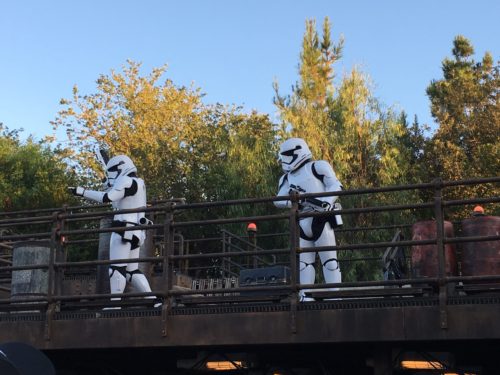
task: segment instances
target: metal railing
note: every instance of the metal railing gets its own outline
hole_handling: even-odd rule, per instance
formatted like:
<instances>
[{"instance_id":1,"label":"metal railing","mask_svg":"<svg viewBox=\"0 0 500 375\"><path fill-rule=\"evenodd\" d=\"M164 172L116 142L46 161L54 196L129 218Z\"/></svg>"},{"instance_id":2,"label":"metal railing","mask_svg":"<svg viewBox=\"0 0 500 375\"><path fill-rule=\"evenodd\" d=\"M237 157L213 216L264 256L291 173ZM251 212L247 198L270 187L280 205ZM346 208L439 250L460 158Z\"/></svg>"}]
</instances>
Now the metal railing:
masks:
<instances>
[{"instance_id":1,"label":"metal railing","mask_svg":"<svg viewBox=\"0 0 500 375\"><path fill-rule=\"evenodd\" d=\"M182 297L196 296L217 295L216 291L174 287L174 273L191 272L191 277L196 278L196 269L202 269L207 260L220 258L224 277L236 277L242 266L241 259L250 259L245 268L275 265L277 258L284 260L290 270L289 282L281 285L266 285L231 288L233 303L246 292L263 292L255 297L279 293L285 295L293 314L297 309L298 292L302 289L314 290L356 288L430 284L438 293L441 312L441 327L447 327L445 307L451 284L467 282L500 282L500 275L446 275L446 245L470 242L499 241L500 235L457 237L447 237L445 233L445 211L454 207L487 204L497 205L500 201L499 196L477 197L470 199L444 201L442 191L460 186L500 183L500 177L446 182L437 180L430 183L335 192L340 198L424 190L433 192L433 200L417 203L391 204L344 208L334 212L300 212L299 201L307 197L325 197L332 193L308 194L292 194L287 196L245 199L221 202L186 203L182 200L155 202L147 207L136 210L110 211L107 205L68 207L57 209L9 213L0 213L0 227L7 229L0 237L0 248L9 250L20 242L30 240L49 240L49 262L45 264L15 265L11 262L11 254L0 253L0 277L20 271L42 269L48 272L48 289L45 296L25 298L8 296L9 288L0 283L0 311L8 312L23 309L24 303L37 304L39 310L45 312L48 320L55 311L64 308L66 303L86 300L85 308L89 308L89 301L94 301L94 308L148 304L152 305L152 300L140 299L136 297L155 297L162 300L164 314L177 303L182 303ZM425 211L436 221L436 237L417 240L399 240L396 245L411 253L412 247L429 245L436 246L438 268L436 274L422 278L358 280L345 281L341 283L301 285L299 281L299 258L301 253L333 250L363 254L367 250L378 251L377 255L341 260L339 262L373 261L379 264L384 250L395 246L390 237L381 241L353 243L340 243L336 246L305 248L299 247L300 219L308 217L325 217L335 214L351 217L392 213ZM63 294L62 277L71 269L95 268L116 263L133 263L150 264L155 271L150 274L160 280L151 293L129 293L122 295L120 301L111 300L115 295L109 293ZM134 259L68 261L68 247L94 244L101 235L139 229L152 233L154 253ZM190 220L178 221L177 214L238 205L269 205L278 200L291 200L291 209L270 214L241 217L225 217L198 220L193 213ZM267 233L258 238L277 236L285 246L266 248L244 239L244 235L232 235L224 226L251 223L287 223L285 232ZM123 228L99 228L95 221L121 213L140 212L155 216L154 224ZM217 235L222 234L222 250L212 245L211 251L193 251L196 240L188 235L193 228L213 228ZM339 238L344 233L359 233L401 230L410 230L411 222L360 227L354 220L350 227L338 229ZM199 238L200 242L219 238Z\"/></svg>"}]
</instances>

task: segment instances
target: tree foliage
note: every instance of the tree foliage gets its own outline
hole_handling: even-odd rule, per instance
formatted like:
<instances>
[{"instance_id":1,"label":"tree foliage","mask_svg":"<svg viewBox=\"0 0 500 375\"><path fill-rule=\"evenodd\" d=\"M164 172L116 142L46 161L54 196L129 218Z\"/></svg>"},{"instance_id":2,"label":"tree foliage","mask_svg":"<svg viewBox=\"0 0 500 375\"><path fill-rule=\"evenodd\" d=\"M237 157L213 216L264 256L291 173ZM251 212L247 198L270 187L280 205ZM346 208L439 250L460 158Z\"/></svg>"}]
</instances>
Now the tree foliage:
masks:
<instances>
[{"instance_id":1,"label":"tree foliage","mask_svg":"<svg viewBox=\"0 0 500 375\"><path fill-rule=\"evenodd\" d=\"M82 95L75 85L72 100L62 99L63 108L53 123L55 128L65 127L68 136L70 149L74 150L72 157L77 161L84 171L95 173L101 170L92 154L92 150L96 143L108 145L112 155L123 154L129 155L135 162L153 195L162 198L176 196L186 192L186 176L191 173L193 166L203 163L203 153L198 150L204 144L200 140L205 136L208 128L201 126L205 109L201 101L201 93L196 89L175 86L171 80L158 83L166 67L156 68L147 76L140 76L140 64L129 61L123 72L113 72L109 75L101 75L97 80L97 93Z\"/></svg>"},{"instance_id":2,"label":"tree foliage","mask_svg":"<svg viewBox=\"0 0 500 375\"><path fill-rule=\"evenodd\" d=\"M59 207L68 202L69 197L66 188L75 177L67 169L62 157L61 151L52 149L43 142L37 143L30 137L24 142L20 141L18 129L12 131L0 124L0 211L33 210L39 208Z\"/></svg>"},{"instance_id":3,"label":"tree foliage","mask_svg":"<svg viewBox=\"0 0 500 375\"><path fill-rule=\"evenodd\" d=\"M185 198L187 203L228 200L274 195L279 174L279 168L276 162L276 129L267 116L253 112L249 114L243 113L240 108L218 104L208 106L202 102L203 95L199 89L179 87L169 80L161 81L167 67L155 69L147 76L141 74L139 63L129 61L121 73L113 71L110 75L101 75L97 81L97 92L83 95L75 86L72 99L60 101L63 107L53 124L55 128L65 127L68 135L70 148L75 151L70 155L71 162L78 165L91 176L97 176L101 168L96 162L91 151L95 144L107 144L112 155L123 153L129 155L137 165L139 174L146 182L149 199ZM230 209L218 207L195 212L183 211L181 220L215 219L221 217L262 215L272 212L274 206L269 205L248 205ZM208 234L192 227L188 237L194 238ZM232 232L245 231L245 225L238 224L231 227Z\"/></svg>"},{"instance_id":4,"label":"tree foliage","mask_svg":"<svg viewBox=\"0 0 500 375\"><path fill-rule=\"evenodd\" d=\"M316 157L331 160L340 179L350 188L376 186L404 181L407 165L406 155L401 152L404 129L395 111L383 109L372 93L369 76L355 68L343 78L337 88L334 79L334 64L340 59L344 42L342 37L335 45L331 39L331 28L329 20L325 18L322 29L323 33L321 39L316 29L314 20L308 20L303 40L299 66L299 82L292 87L292 93L288 95L279 94L279 85L275 83L275 103L282 119L282 137L297 136L305 139Z\"/></svg>"},{"instance_id":5,"label":"tree foliage","mask_svg":"<svg viewBox=\"0 0 500 375\"><path fill-rule=\"evenodd\" d=\"M500 80L499 64L494 65L492 55L486 52L481 62L476 63L473 58L474 50L470 42L462 36L457 36L454 41L453 55L454 59L446 58L443 62L443 79L432 81L427 90L431 103L432 114L438 123L439 127L429 146L428 159L433 161L431 173L442 176L447 179L459 179L480 176L489 176L497 174L500 166L500 145L499 141L500 127L500 104L499 100Z\"/></svg>"},{"instance_id":6,"label":"tree foliage","mask_svg":"<svg viewBox=\"0 0 500 375\"><path fill-rule=\"evenodd\" d=\"M425 162L428 167L428 178L441 177L446 180L454 180L478 177L497 176L500 169L500 104L499 100L500 84L500 68L498 62L495 64L491 55L487 52L479 63L474 60L474 48L469 40L459 35L454 39L452 52L453 58L445 58L442 64L443 78L431 82L427 89L427 93L431 102L431 111L439 127L427 146ZM451 196L462 198L480 193L476 188L462 188L456 190ZM492 193L498 195L498 189Z\"/></svg>"},{"instance_id":7,"label":"tree foliage","mask_svg":"<svg viewBox=\"0 0 500 375\"><path fill-rule=\"evenodd\" d=\"M417 114L414 116L414 120L411 124L408 122L407 115L403 110L400 116L400 122L403 127L403 136L401 137L402 147L402 152L405 152L409 162L409 167L407 173L407 182L412 183L417 183L426 182L424 158L424 153L428 140L428 139L424 133L430 130L429 125L420 125Z\"/></svg>"},{"instance_id":8,"label":"tree foliage","mask_svg":"<svg viewBox=\"0 0 500 375\"><path fill-rule=\"evenodd\" d=\"M336 44L331 41L331 26L328 18L325 18L322 29L323 33L321 39L317 31L315 20L307 20L305 33L303 39L299 65L299 81L293 86L291 95L280 95L278 82L274 82L275 95L274 102L280 114L282 121L282 137L296 136L306 139L311 150L316 155L321 155L326 159L331 160L332 155L331 132L332 124L330 120L328 110L333 104L335 88L333 84L334 74L334 63L340 59L343 47L343 37Z\"/></svg>"},{"instance_id":9,"label":"tree foliage","mask_svg":"<svg viewBox=\"0 0 500 375\"><path fill-rule=\"evenodd\" d=\"M137 165L141 176L147 181L150 196L158 198L184 197L190 201L233 199L244 196L253 196L269 192L269 176L273 174L270 162L274 163L272 144L274 136L273 125L266 116L255 114L243 114L236 108L219 105L204 105L200 89L177 87L169 80L159 82L167 67L156 68L147 76L141 76L139 63L129 61L122 73L113 71L109 76L103 74L97 81L97 93L83 96L75 86L72 100L61 100L63 108L53 124L55 128L64 127L67 132L71 148L76 151L72 156L84 169L95 173L100 169L91 152L96 143L108 145L112 155L123 153L129 155ZM246 184L241 183L241 176L245 176Z\"/></svg>"}]
</instances>

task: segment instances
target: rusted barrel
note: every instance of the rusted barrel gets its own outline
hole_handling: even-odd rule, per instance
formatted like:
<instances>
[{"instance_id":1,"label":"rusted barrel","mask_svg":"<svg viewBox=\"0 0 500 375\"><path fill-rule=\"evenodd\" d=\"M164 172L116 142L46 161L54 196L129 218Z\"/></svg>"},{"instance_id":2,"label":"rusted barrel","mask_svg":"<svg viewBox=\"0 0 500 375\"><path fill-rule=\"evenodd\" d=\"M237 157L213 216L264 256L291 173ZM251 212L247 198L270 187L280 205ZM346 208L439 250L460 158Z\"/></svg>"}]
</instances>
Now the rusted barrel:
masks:
<instances>
[{"instance_id":1,"label":"rusted barrel","mask_svg":"<svg viewBox=\"0 0 500 375\"><path fill-rule=\"evenodd\" d=\"M429 277L439 277L439 258L437 245L418 245L412 246L411 252L412 270L412 275L414 278ZM412 227L412 240L424 240L435 239L437 236L437 222L434 220L416 222ZM454 244L445 244L445 276L452 276L457 275L457 264ZM454 237L454 232L452 222L444 221L444 232L446 237Z\"/></svg>"},{"instance_id":2,"label":"rusted barrel","mask_svg":"<svg viewBox=\"0 0 500 375\"><path fill-rule=\"evenodd\" d=\"M500 240L488 241L466 242L462 243L462 276L468 276L493 275L500 275ZM500 232L500 217L496 216L479 216L466 219L461 222L463 237L482 236L487 236L498 235Z\"/></svg>"},{"instance_id":3,"label":"rusted barrel","mask_svg":"<svg viewBox=\"0 0 500 375\"><path fill-rule=\"evenodd\" d=\"M46 296L48 291L48 269L30 269L13 271L12 270L11 293L12 298L25 298ZM50 258L50 243L47 241L26 241L13 244L13 255L12 266L48 265Z\"/></svg>"}]
</instances>

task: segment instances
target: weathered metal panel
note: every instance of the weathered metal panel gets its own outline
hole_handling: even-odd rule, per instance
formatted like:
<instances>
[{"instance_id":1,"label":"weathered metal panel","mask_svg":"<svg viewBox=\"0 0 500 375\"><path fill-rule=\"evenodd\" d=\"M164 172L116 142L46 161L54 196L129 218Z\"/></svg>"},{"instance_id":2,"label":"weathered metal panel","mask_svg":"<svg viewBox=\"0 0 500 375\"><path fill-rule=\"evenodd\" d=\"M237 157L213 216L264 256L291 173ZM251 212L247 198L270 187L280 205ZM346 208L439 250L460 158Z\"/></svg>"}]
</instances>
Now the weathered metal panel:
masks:
<instances>
[{"instance_id":1,"label":"weathered metal panel","mask_svg":"<svg viewBox=\"0 0 500 375\"><path fill-rule=\"evenodd\" d=\"M45 327L44 321L0 321L0 341L16 340L29 343L41 349L65 349L143 347L201 347L247 345L307 344L322 343L396 342L407 341L500 339L500 324L498 320L499 304L447 305L449 324L447 329L440 329L438 305L353 309L299 309L296 318L296 333L292 333L290 311L233 313L223 314L173 315L168 317L168 336L162 336L162 323L160 315L137 314L133 317L118 316L124 312L117 313L114 318L89 314L87 318L52 320L50 340L44 339Z\"/></svg>"}]
</instances>

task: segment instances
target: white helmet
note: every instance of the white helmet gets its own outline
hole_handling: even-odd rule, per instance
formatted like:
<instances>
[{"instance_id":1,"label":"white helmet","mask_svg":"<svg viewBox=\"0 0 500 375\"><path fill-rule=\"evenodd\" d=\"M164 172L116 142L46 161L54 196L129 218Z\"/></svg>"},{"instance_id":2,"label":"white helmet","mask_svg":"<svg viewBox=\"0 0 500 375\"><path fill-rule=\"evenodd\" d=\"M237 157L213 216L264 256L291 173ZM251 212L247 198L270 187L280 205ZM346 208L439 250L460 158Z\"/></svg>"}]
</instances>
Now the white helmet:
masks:
<instances>
[{"instance_id":1,"label":"white helmet","mask_svg":"<svg viewBox=\"0 0 500 375\"><path fill-rule=\"evenodd\" d=\"M129 174L133 172L137 172L137 168L129 157L125 155L119 155L110 159L106 165L106 174L108 181L108 183L111 187L119 176L124 176Z\"/></svg>"},{"instance_id":2,"label":"white helmet","mask_svg":"<svg viewBox=\"0 0 500 375\"><path fill-rule=\"evenodd\" d=\"M279 159L282 165L283 172L290 172L296 169L303 164L303 162L312 158L312 154L308 146L304 140L300 138L290 138L281 144L279 154Z\"/></svg>"}]
</instances>

